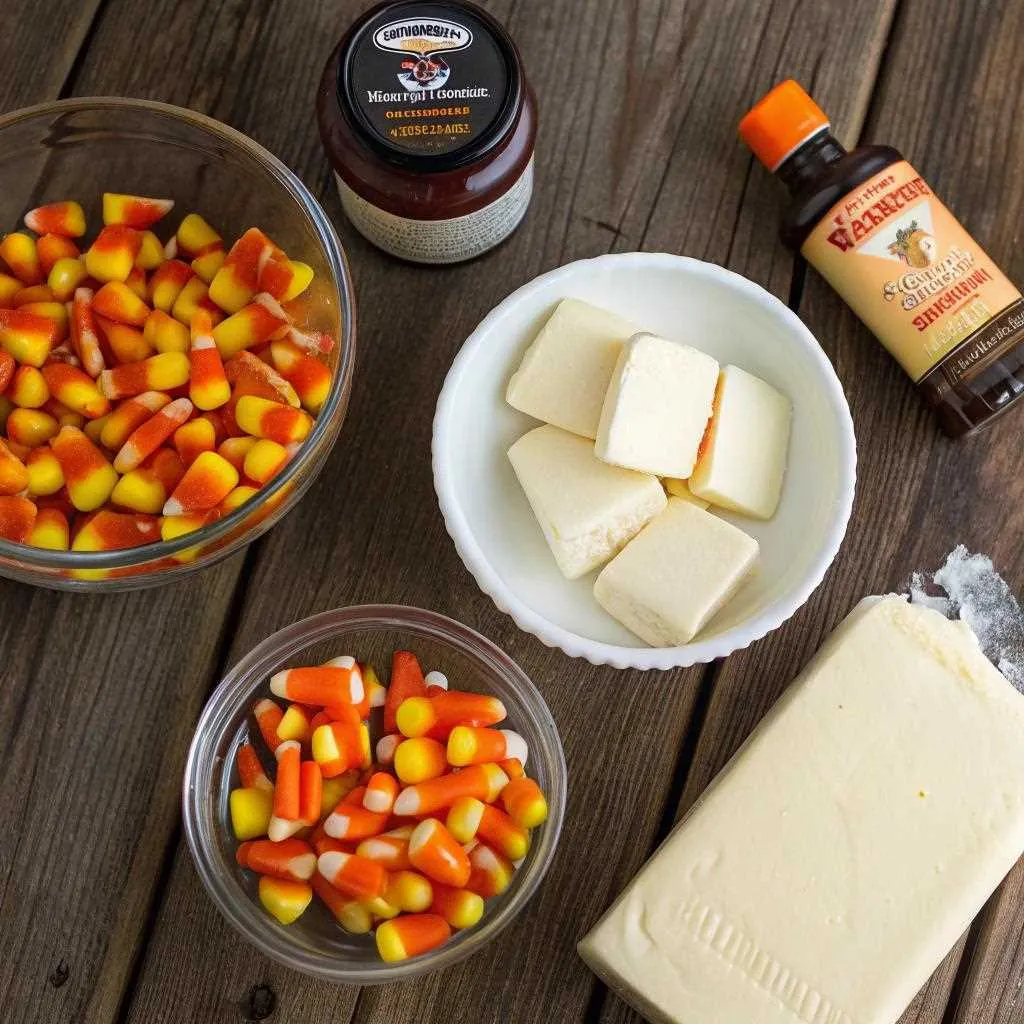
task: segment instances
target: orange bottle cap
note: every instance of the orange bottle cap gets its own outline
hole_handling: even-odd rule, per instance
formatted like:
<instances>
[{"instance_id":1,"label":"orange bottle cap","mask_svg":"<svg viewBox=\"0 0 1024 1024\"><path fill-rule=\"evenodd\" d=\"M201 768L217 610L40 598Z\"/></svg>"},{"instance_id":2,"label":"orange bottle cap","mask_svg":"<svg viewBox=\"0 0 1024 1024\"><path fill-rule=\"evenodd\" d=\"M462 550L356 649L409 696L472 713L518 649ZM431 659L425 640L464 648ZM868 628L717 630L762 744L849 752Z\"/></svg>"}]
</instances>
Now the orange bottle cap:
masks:
<instances>
[{"instance_id":1,"label":"orange bottle cap","mask_svg":"<svg viewBox=\"0 0 1024 1024\"><path fill-rule=\"evenodd\" d=\"M778 84L759 101L740 122L739 133L745 143L768 169L773 172L806 140L829 125L829 119L802 87L791 78Z\"/></svg>"}]
</instances>

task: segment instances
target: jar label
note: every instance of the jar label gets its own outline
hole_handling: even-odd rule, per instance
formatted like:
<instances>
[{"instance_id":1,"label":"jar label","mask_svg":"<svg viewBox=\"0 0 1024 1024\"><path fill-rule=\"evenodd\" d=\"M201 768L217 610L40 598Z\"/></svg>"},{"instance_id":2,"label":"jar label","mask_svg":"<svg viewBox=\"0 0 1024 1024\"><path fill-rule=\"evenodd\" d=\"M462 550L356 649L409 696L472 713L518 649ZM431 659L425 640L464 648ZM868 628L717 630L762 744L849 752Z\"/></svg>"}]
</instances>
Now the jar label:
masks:
<instances>
[{"instance_id":1,"label":"jar label","mask_svg":"<svg viewBox=\"0 0 1024 1024\"><path fill-rule=\"evenodd\" d=\"M448 264L474 258L500 243L516 228L527 210L533 190L533 158L513 186L496 200L476 211L459 217L434 220L423 220L401 217L380 209L359 196L336 174L336 180L345 213L360 233L376 246L397 257L415 262L431 264Z\"/></svg>"},{"instance_id":2,"label":"jar label","mask_svg":"<svg viewBox=\"0 0 1024 1024\"><path fill-rule=\"evenodd\" d=\"M951 384L972 378L1018 340L1018 330L1006 325L1011 321L1022 327L1021 292L1011 283L906 160L892 164L844 196L815 227L800 250L804 256L819 271L917 383L941 363L941 374ZM992 330L997 317L1002 327Z\"/></svg>"},{"instance_id":3,"label":"jar label","mask_svg":"<svg viewBox=\"0 0 1024 1024\"><path fill-rule=\"evenodd\" d=\"M347 72L350 99L364 126L391 150L414 156L447 155L476 141L494 125L504 113L511 78L505 55L487 26L468 10L436 4L410 3L396 11L393 5L371 20L352 51Z\"/></svg>"}]
</instances>

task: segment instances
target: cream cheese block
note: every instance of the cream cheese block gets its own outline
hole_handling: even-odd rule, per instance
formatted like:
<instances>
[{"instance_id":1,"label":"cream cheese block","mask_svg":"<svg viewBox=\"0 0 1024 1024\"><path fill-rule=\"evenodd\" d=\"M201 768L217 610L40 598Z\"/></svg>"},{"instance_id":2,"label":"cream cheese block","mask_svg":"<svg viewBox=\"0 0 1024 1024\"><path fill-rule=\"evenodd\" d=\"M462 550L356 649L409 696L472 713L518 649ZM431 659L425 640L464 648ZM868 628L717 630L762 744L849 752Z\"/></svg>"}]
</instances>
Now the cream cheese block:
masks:
<instances>
[{"instance_id":1,"label":"cream cheese block","mask_svg":"<svg viewBox=\"0 0 1024 1024\"><path fill-rule=\"evenodd\" d=\"M506 394L507 404L526 414L584 437L596 438L604 399L623 344L639 329L621 317L577 299L567 298L559 303L525 354L520 366L510 379Z\"/></svg>"},{"instance_id":2,"label":"cream cheese block","mask_svg":"<svg viewBox=\"0 0 1024 1024\"><path fill-rule=\"evenodd\" d=\"M594 585L594 595L599 604L622 624L652 646L663 647L687 644L734 592L758 560L758 542L733 525L680 498L671 497L665 512L648 524L601 572Z\"/></svg>"},{"instance_id":3,"label":"cream cheese block","mask_svg":"<svg viewBox=\"0 0 1024 1024\"><path fill-rule=\"evenodd\" d=\"M661 476L685 478L690 477L711 413L719 371L717 360L690 346L641 332L629 339L623 347L615 366L604 402L597 434L595 450L598 457L612 464Z\"/></svg>"},{"instance_id":4,"label":"cream cheese block","mask_svg":"<svg viewBox=\"0 0 1024 1024\"><path fill-rule=\"evenodd\" d=\"M581 577L614 556L650 519L662 512L668 502L661 484L655 477L611 466L595 458L592 442L547 424L528 432L509 449L508 456L562 574L571 579Z\"/></svg>"},{"instance_id":5,"label":"cream cheese block","mask_svg":"<svg viewBox=\"0 0 1024 1024\"><path fill-rule=\"evenodd\" d=\"M667 478L662 481L669 495L674 496L693 504L702 509L707 509L711 504L707 501L697 497L691 492L688 485L688 481L676 478Z\"/></svg>"},{"instance_id":6,"label":"cream cheese block","mask_svg":"<svg viewBox=\"0 0 1024 1024\"><path fill-rule=\"evenodd\" d=\"M792 412L789 399L763 380L733 365L722 368L715 400L715 409L708 435L689 481L691 492L717 506L759 519L770 519L777 507L786 465Z\"/></svg>"},{"instance_id":7,"label":"cream cheese block","mask_svg":"<svg viewBox=\"0 0 1024 1024\"><path fill-rule=\"evenodd\" d=\"M582 944L578 950L591 967L651 1020L676 1024L893 1024L1024 850L1024 699L987 660L968 626L892 595L863 601L842 624Z\"/></svg>"}]
</instances>

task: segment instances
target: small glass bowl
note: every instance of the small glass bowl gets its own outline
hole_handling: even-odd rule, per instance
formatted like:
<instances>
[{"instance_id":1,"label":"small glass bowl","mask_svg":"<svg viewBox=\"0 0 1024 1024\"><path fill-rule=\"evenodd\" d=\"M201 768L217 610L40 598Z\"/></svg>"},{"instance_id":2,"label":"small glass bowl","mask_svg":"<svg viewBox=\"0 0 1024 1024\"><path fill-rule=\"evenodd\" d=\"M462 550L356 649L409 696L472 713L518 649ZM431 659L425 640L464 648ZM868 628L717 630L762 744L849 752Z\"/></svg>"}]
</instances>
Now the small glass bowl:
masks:
<instances>
[{"instance_id":1,"label":"small glass bowl","mask_svg":"<svg viewBox=\"0 0 1024 1024\"><path fill-rule=\"evenodd\" d=\"M266 149L230 127L192 111L155 102L101 97L65 100L16 111L0 117L0 233L19 228L23 214L34 206L70 198L82 202L92 228L101 223L100 204L104 190L169 197L176 201L170 222L192 211L204 214L229 242L254 225L264 229L291 256L313 266L316 278L304 297L306 320L301 326L330 333L338 343L327 358L334 375L331 390L309 436L294 460L251 500L220 520L175 540L108 552L66 552L45 550L0 539L0 575L51 588L88 591L133 589L169 583L230 555L268 530L297 502L321 470L341 428L347 408L355 356L354 295L344 253L330 220L302 182Z\"/></svg>"},{"instance_id":2,"label":"small glass bowl","mask_svg":"<svg viewBox=\"0 0 1024 1024\"><path fill-rule=\"evenodd\" d=\"M566 803L567 770L555 723L540 693L521 669L495 645L468 627L431 611L401 606L365 605L324 612L298 622L268 637L233 668L213 693L199 721L188 756L183 787L184 831L201 879L221 913L244 938L268 956L289 967L336 983L373 984L407 979L454 964L480 949L501 932L526 905L550 866L559 836ZM542 787L549 805L549 819L533 833L531 849L505 893L490 900L480 925L455 934L448 943L422 956L391 965L379 959L372 936L352 936L343 931L317 899L297 921L282 927L258 903L255 876L237 866L228 806L230 789L240 785L234 765L236 749L250 736L250 711L255 701L269 694L268 680L275 671L303 664L317 664L346 653L386 669L396 648L416 652L425 671L440 670L448 676L453 689L466 689L496 695L508 710L507 725L524 736L529 748L527 771Z\"/></svg>"}]
</instances>

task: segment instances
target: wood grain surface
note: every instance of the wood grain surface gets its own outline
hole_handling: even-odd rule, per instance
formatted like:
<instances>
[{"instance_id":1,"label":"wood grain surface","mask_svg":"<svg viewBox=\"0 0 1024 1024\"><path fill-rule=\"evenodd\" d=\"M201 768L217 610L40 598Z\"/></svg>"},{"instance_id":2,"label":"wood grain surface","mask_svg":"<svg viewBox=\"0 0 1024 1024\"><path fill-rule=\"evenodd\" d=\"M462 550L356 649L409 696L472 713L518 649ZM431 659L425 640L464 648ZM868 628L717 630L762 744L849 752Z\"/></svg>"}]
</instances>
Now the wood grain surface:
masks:
<instances>
[{"instance_id":1,"label":"wood grain surface","mask_svg":"<svg viewBox=\"0 0 1024 1024\"><path fill-rule=\"evenodd\" d=\"M1018 238L1023 204L1013 178L1024 157L1014 118L1023 101L1015 50L1024 30L1024 0L863 2L778 0L496 0L486 5L513 31L541 103L536 195L525 223L505 246L466 266L418 270L387 259L345 224L315 130L312 99L323 62L344 27L370 3L332 0L100 0L74 5L62 0L41 10L0 10L0 107L7 109L65 94L115 93L161 99L211 113L261 141L305 179L340 228L354 272L360 316L358 369L348 420L321 477L297 509L248 552L185 583L139 596L71 597L0 583L0 765L0 1020L14 1022L358 1024L632 1024L640 1019L588 973L573 948L676 819L694 800L832 628L863 594L902 586L913 568L938 565L955 541L990 553L1019 593L1024 585L1017 421L1012 417L974 441L945 442L891 360L814 273L803 274L775 237L781 190L735 140L735 123L750 103L782 76L799 77L830 113L844 142L885 141L902 148L1010 275L1024 281ZM446 537L433 494L428 451L434 402L457 347L488 310L516 286L569 259L632 248L678 252L723 263L791 300L834 360L849 397L858 435L860 484L849 536L824 585L785 628L718 666L661 674L621 673L568 659L521 633L477 590ZM559 725L570 770L570 805L556 863L530 907L494 945L459 966L414 983L361 990L319 984L267 961L229 930L205 895L177 831L178 785L191 730L206 695L224 669L270 632L314 611L365 601L392 601L434 608L479 629L512 655L541 688ZM1024 870L1018 868L912 1006L904 1024L1018 1024L1024 1012Z\"/></svg>"}]
</instances>

